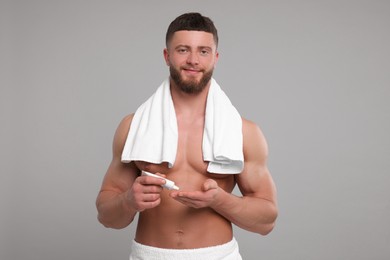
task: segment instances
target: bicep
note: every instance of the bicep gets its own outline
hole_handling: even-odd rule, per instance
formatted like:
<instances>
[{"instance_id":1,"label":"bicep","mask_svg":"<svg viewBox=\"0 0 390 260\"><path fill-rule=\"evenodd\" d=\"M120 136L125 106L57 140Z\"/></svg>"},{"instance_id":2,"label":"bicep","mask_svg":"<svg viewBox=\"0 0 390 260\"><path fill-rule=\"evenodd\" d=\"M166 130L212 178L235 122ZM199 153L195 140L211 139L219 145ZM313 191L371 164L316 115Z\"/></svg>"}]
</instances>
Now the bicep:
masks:
<instances>
[{"instance_id":1,"label":"bicep","mask_svg":"<svg viewBox=\"0 0 390 260\"><path fill-rule=\"evenodd\" d=\"M268 200L275 202L276 200L276 189L271 175L267 167L268 147L264 136L259 127L251 122L243 120L243 132L244 156L245 160L244 165L244 171L236 176L236 180L241 192L245 196L251 196Z\"/></svg>"},{"instance_id":2,"label":"bicep","mask_svg":"<svg viewBox=\"0 0 390 260\"><path fill-rule=\"evenodd\" d=\"M134 163L135 162L125 163L121 163L121 155L132 119L132 115L129 115L122 120L118 127L114 136L113 145L113 155L112 160L108 168L102 184L101 193L107 191L107 192L120 193L124 192L131 187L135 179L138 175L138 170Z\"/></svg>"}]
</instances>

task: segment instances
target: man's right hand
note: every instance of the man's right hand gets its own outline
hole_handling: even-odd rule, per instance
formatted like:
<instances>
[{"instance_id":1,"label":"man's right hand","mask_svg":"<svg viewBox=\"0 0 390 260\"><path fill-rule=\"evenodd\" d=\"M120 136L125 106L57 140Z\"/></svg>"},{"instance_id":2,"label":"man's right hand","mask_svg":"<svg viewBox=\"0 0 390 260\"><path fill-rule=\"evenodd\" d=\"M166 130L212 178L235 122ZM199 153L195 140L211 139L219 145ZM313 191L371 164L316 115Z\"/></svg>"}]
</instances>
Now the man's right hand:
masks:
<instances>
[{"instance_id":1,"label":"man's right hand","mask_svg":"<svg viewBox=\"0 0 390 260\"><path fill-rule=\"evenodd\" d=\"M165 183L165 180L158 178L147 176L138 176L135 180L131 188L126 192L125 197L125 202L126 206L130 208L139 212L158 206L161 202L161 193L163 189L161 186Z\"/></svg>"}]
</instances>

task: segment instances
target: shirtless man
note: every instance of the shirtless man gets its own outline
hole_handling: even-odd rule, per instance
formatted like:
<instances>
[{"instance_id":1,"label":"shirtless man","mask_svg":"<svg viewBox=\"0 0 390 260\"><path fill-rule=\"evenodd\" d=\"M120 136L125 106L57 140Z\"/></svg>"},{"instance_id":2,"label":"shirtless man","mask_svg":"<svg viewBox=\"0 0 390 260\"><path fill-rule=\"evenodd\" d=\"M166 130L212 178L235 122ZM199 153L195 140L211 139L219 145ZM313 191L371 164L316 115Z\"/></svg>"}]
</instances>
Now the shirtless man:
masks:
<instances>
[{"instance_id":1,"label":"shirtless man","mask_svg":"<svg viewBox=\"0 0 390 260\"><path fill-rule=\"evenodd\" d=\"M273 181L266 164L268 150L266 141L261 131L254 123L244 119L242 128L243 138L244 170L239 174L214 174L207 172L207 164L202 157L202 137L204 125L206 101L211 77L219 55L217 51L218 39L217 32L211 20L196 13L189 13L178 17L168 28L164 58L170 70L170 90L176 113L178 128L178 143L176 160L173 167L169 168L167 163L155 164L141 161L121 162L121 156L134 114L125 117L117 128L113 143L113 158L104 179L97 199L98 219L104 226L117 229L125 228L132 222L136 214L140 213L134 243L160 249L168 249L178 251L185 249L198 249L228 244L233 240L232 223L246 230L264 235L268 234L273 228L277 216L276 191ZM153 177L140 175L142 170L159 174L173 181L180 187L180 191L171 191L160 187L166 181ZM237 183L243 196L237 196L230 194ZM194 28L182 27L183 21L189 25L191 20L199 21Z\"/></svg>"}]
</instances>

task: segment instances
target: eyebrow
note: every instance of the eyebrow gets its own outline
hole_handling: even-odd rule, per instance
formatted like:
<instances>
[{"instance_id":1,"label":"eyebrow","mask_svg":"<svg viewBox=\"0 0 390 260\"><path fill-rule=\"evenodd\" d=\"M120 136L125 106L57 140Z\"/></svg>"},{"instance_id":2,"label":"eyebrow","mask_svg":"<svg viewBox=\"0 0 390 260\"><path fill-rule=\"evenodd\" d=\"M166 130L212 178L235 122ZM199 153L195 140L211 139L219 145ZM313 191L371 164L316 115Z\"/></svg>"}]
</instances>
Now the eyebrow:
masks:
<instances>
[{"instance_id":1,"label":"eyebrow","mask_svg":"<svg viewBox=\"0 0 390 260\"><path fill-rule=\"evenodd\" d=\"M175 49L184 48L191 49L191 46L182 44L179 45L174 48ZM211 51L212 49L212 47L208 46L199 46L195 48L200 49L207 49Z\"/></svg>"}]
</instances>

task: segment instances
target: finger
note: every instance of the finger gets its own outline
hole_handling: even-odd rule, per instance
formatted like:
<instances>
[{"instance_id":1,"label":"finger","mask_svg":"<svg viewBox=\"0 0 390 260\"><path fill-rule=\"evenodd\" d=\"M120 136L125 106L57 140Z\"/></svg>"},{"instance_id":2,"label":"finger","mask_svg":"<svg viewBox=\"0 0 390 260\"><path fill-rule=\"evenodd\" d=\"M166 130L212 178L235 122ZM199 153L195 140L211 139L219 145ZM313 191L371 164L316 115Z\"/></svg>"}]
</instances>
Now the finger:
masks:
<instances>
[{"instance_id":1,"label":"finger","mask_svg":"<svg viewBox=\"0 0 390 260\"><path fill-rule=\"evenodd\" d=\"M197 192L179 192L176 197L182 200L191 201L203 201L204 197L203 193L201 192L195 191Z\"/></svg>"},{"instance_id":2,"label":"finger","mask_svg":"<svg viewBox=\"0 0 390 260\"><path fill-rule=\"evenodd\" d=\"M147 193L149 194L144 194L142 197L142 201L145 202L152 202L156 201L160 199L160 195L155 193Z\"/></svg>"},{"instance_id":3,"label":"finger","mask_svg":"<svg viewBox=\"0 0 390 260\"><path fill-rule=\"evenodd\" d=\"M135 194L152 193L161 193L163 189L162 186L158 185L149 184L145 184L141 183L142 182L138 180L133 186L132 189Z\"/></svg>"},{"instance_id":4,"label":"finger","mask_svg":"<svg viewBox=\"0 0 390 260\"><path fill-rule=\"evenodd\" d=\"M161 177L166 178L166 175L158 172L156 173L155 174Z\"/></svg>"},{"instance_id":5,"label":"finger","mask_svg":"<svg viewBox=\"0 0 390 260\"><path fill-rule=\"evenodd\" d=\"M177 197L179 192L177 191L171 191L169 194L170 197L175 198Z\"/></svg>"},{"instance_id":6,"label":"finger","mask_svg":"<svg viewBox=\"0 0 390 260\"><path fill-rule=\"evenodd\" d=\"M162 186L158 185L143 185L142 192L142 193L149 194L147 193L155 194L159 194L161 193L163 189Z\"/></svg>"},{"instance_id":7,"label":"finger","mask_svg":"<svg viewBox=\"0 0 390 260\"><path fill-rule=\"evenodd\" d=\"M160 186L164 184L165 184L165 180L159 178L148 176L141 176L137 178L138 182L143 185L156 185Z\"/></svg>"},{"instance_id":8,"label":"finger","mask_svg":"<svg viewBox=\"0 0 390 260\"><path fill-rule=\"evenodd\" d=\"M202 203L204 202L201 201L186 199L177 198L176 200L184 205L195 208L198 208L202 207Z\"/></svg>"},{"instance_id":9,"label":"finger","mask_svg":"<svg viewBox=\"0 0 390 260\"><path fill-rule=\"evenodd\" d=\"M161 198L158 198L160 199L154 201L146 202L141 203L141 207L139 207L143 209L141 210L140 211L146 210L144 209L149 209L153 208L157 206L161 203Z\"/></svg>"}]
</instances>

